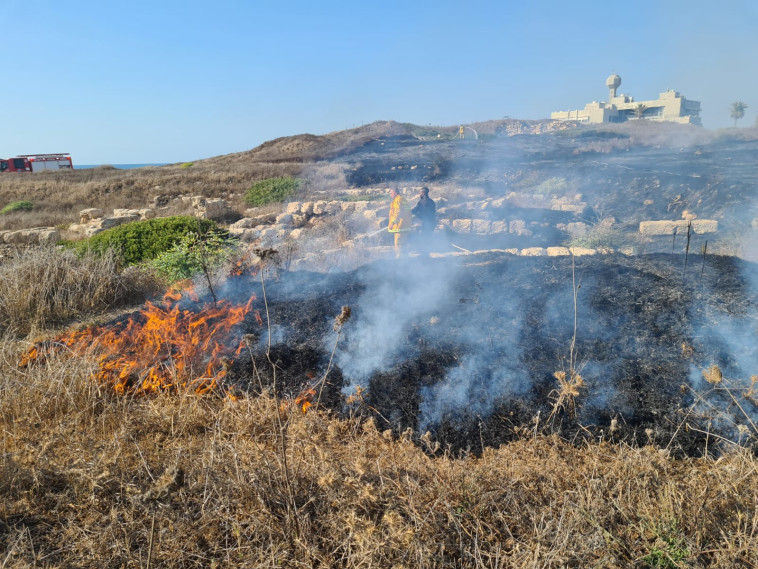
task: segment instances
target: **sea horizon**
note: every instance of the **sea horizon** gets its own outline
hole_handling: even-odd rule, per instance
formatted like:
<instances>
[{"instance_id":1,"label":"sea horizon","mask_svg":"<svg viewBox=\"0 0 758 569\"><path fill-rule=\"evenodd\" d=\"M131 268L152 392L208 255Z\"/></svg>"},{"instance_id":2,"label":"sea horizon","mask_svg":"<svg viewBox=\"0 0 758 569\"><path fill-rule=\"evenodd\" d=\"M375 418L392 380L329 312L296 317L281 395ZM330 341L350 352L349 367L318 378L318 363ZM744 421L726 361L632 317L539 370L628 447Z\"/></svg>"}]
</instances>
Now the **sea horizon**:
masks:
<instances>
[{"instance_id":1,"label":"sea horizon","mask_svg":"<svg viewBox=\"0 0 758 569\"><path fill-rule=\"evenodd\" d=\"M80 165L74 164L72 169L90 169L104 166L108 166L113 167L119 169L131 169L143 167L158 166L162 166L170 163L154 163L132 164L117 164L105 163L107 164L84 165Z\"/></svg>"}]
</instances>

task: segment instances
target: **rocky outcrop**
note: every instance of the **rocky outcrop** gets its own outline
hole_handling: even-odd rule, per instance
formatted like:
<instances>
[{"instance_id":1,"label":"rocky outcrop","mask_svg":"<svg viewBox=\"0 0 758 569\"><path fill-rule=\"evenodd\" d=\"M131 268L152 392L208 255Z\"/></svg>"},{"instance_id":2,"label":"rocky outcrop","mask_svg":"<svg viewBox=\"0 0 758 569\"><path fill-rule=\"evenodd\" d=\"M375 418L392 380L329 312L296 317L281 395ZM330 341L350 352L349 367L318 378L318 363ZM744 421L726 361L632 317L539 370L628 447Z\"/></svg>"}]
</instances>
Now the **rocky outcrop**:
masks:
<instances>
[{"instance_id":1,"label":"rocky outcrop","mask_svg":"<svg viewBox=\"0 0 758 569\"><path fill-rule=\"evenodd\" d=\"M192 196L191 201L195 216L201 219L218 219L222 218L229 213L225 200L221 198L207 198L203 196Z\"/></svg>"},{"instance_id":2,"label":"rocky outcrop","mask_svg":"<svg viewBox=\"0 0 758 569\"><path fill-rule=\"evenodd\" d=\"M650 221L644 221L639 224L639 233L646 236L656 236L680 234L687 233L689 227L692 232L696 234L708 234L718 232L718 221L714 220L693 219L689 220L684 219L673 221L666 220Z\"/></svg>"},{"instance_id":3,"label":"rocky outcrop","mask_svg":"<svg viewBox=\"0 0 758 569\"><path fill-rule=\"evenodd\" d=\"M12 231L0 231L0 242L10 245L51 245L61 241L61 236L60 231L51 227L41 227Z\"/></svg>"}]
</instances>

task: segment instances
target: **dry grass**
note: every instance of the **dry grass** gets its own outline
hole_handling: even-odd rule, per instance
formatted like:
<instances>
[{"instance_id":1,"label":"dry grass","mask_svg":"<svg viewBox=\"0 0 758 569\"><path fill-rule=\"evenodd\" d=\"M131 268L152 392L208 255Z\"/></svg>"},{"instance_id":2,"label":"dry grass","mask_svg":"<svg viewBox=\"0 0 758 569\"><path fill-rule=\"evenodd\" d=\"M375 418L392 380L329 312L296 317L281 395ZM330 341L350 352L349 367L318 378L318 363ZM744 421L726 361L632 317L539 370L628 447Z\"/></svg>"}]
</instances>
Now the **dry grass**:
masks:
<instances>
[{"instance_id":1,"label":"dry grass","mask_svg":"<svg viewBox=\"0 0 758 569\"><path fill-rule=\"evenodd\" d=\"M109 252L104 255L87 254L81 258L72 252L51 248L30 248L22 254L0 265L0 332L8 330L21 335L40 333L50 327L66 323L79 318L96 315L108 310L130 303L143 301L148 294L153 293L163 286L157 279L144 272L136 270L121 271L115 255Z\"/></svg>"},{"instance_id":2,"label":"dry grass","mask_svg":"<svg viewBox=\"0 0 758 569\"><path fill-rule=\"evenodd\" d=\"M748 567L758 555L758 481L755 457L740 448L716 461L708 459L672 460L664 451L603 443L577 448L554 437L527 439L496 449L487 449L481 457L432 456L433 442L422 436L430 452L413 443L409 434L398 439L354 418L342 420L311 410L304 414L264 397L231 401L184 395L134 399L117 397L88 379L94 364L87 359L54 358L21 371L13 365L21 347L9 339L0 345L0 562L7 567L145 567L149 552L153 566L180 567Z\"/></svg>"},{"instance_id":3,"label":"dry grass","mask_svg":"<svg viewBox=\"0 0 758 569\"><path fill-rule=\"evenodd\" d=\"M108 211L118 208L147 208L158 195L167 199L183 196L221 197L230 201L231 206L244 211L242 196L256 181L271 177L299 175L303 165L296 163L265 163L241 160L222 162L221 158L195 162L192 167L186 168L176 165L125 170L102 168L55 172L43 172L30 175L5 175L0 178L0 206L21 199L33 201L35 210L0 217L0 229L20 229L35 226L55 226L78 221L78 212L85 208L96 207Z\"/></svg>"},{"instance_id":4,"label":"dry grass","mask_svg":"<svg viewBox=\"0 0 758 569\"><path fill-rule=\"evenodd\" d=\"M316 189L319 191L335 191L344 190L348 185L345 173L349 166L349 164L338 162L332 162L320 161L309 165L305 168L302 174L302 178L306 181L306 191L309 189Z\"/></svg>"}]
</instances>

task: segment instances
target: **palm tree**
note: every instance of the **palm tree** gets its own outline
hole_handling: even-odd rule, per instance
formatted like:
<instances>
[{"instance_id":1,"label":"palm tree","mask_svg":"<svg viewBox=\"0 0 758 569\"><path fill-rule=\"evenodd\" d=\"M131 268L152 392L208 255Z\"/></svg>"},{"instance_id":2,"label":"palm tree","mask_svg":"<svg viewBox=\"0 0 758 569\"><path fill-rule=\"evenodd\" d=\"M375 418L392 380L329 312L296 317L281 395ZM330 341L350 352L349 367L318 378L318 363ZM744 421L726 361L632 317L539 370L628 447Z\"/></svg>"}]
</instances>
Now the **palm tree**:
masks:
<instances>
[{"instance_id":1,"label":"palm tree","mask_svg":"<svg viewBox=\"0 0 758 569\"><path fill-rule=\"evenodd\" d=\"M634 114L637 119L642 119L646 110L648 109L648 107L642 103L640 103L633 108Z\"/></svg>"},{"instance_id":2,"label":"palm tree","mask_svg":"<svg viewBox=\"0 0 758 569\"><path fill-rule=\"evenodd\" d=\"M736 128L737 120L743 118L746 108L749 106L740 100L739 100L732 103L730 107L730 116L734 119Z\"/></svg>"}]
</instances>

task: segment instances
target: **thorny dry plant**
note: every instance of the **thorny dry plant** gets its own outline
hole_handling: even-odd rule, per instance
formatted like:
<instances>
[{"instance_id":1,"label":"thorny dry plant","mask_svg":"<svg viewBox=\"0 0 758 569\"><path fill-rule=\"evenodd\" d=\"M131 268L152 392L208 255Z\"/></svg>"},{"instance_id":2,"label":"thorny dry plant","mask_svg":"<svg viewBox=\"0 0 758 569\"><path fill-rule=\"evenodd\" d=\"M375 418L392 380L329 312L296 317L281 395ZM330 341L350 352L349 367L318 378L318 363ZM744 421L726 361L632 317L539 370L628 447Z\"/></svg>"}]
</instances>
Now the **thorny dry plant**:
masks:
<instances>
[{"instance_id":1,"label":"thorny dry plant","mask_svg":"<svg viewBox=\"0 0 758 569\"><path fill-rule=\"evenodd\" d=\"M713 418L730 423L737 432L740 440L745 444L745 439L758 439L758 426L754 420L755 412L758 407L758 399L756 395L758 387L758 375L751 376L749 385L740 385L736 382L725 377L719 365L714 364L702 371L702 375L706 382L712 386L709 392L701 393L691 390L696 398L694 406L699 406L703 408L702 412ZM717 407L712 401L711 394L725 394L730 403L724 408ZM726 444L737 444L722 438L722 440ZM731 411L736 408L736 413Z\"/></svg>"},{"instance_id":2,"label":"thorny dry plant","mask_svg":"<svg viewBox=\"0 0 758 569\"><path fill-rule=\"evenodd\" d=\"M572 263L572 286L573 308L573 332L569 349L568 372L564 370L556 371L553 375L558 381L559 385L558 389L552 391L550 395L553 400L552 409L547 421L554 420L558 413L562 411L566 413L570 419L575 418L577 401L582 389L585 385L582 377L579 372L583 364L577 364L576 346L578 323L578 292L582 285L576 281L575 258L572 251L571 259Z\"/></svg>"},{"instance_id":3,"label":"thorny dry plant","mask_svg":"<svg viewBox=\"0 0 758 569\"><path fill-rule=\"evenodd\" d=\"M581 394L581 390L586 386L582 377L576 370L571 370L567 376L567 371L556 371L553 375L559 383L559 388L550 393L554 400L552 406L552 410L549 419L552 419L558 412L563 411L572 419L576 416L576 411L577 399Z\"/></svg>"}]
</instances>

